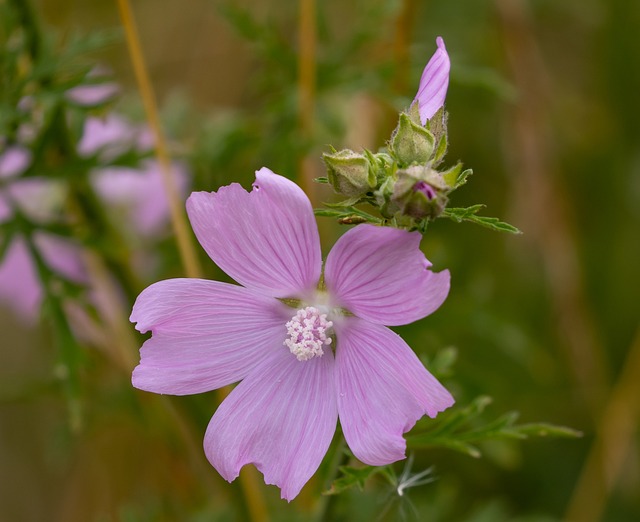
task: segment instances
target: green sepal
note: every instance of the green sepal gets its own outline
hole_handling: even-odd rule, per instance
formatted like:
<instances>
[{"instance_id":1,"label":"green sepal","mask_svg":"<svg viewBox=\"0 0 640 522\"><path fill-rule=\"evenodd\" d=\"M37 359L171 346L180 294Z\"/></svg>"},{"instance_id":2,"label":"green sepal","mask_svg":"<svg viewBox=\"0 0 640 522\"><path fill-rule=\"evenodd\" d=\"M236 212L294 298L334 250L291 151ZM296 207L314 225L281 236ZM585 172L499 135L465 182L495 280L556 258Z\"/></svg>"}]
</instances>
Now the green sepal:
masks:
<instances>
[{"instance_id":1,"label":"green sepal","mask_svg":"<svg viewBox=\"0 0 640 522\"><path fill-rule=\"evenodd\" d=\"M327 168L327 175L328 181L337 193L350 197L362 195L374 188L377 183L376 175L370 167L369 161L365 155L356 153L348 149L346 149L333 153L324 153L322 156Z\"/></svg>"},{"instance_id":2,"label":"green sepal","mask_svg":"<svg viewBox=\"0 0 640 522\"><path fill-rule=\"evenodd\" d=\"M418 164L423 165L427 163L434 151L435 143L435 138L431 132L421 125L415 124L406 113L400 113L399 122L390 140L390 148L398 163L402 166L408 166L414 164Z\"/></svg>"}]
</instances>

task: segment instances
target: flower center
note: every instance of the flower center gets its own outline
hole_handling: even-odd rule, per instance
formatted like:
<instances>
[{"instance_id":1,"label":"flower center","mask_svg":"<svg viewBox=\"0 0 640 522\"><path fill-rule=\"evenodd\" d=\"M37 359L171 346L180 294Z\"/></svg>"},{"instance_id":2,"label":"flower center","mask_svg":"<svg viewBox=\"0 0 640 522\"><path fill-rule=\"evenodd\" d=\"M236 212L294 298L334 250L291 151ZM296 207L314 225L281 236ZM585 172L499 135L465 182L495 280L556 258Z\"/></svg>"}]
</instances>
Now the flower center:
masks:
<instances>
[{"instance_id":1,"label":"flower center","mask_svg":"<svg viewBox=\"0 0 640 522\"><path fill-rule=\"evenodd\" d=\"M320 312L316 307L306 307L298 310L296 314L286 324L288 337L283 344L288 347L292 354L296 356L299 361L305 361L314 357L321 357L324 352L323 347L331 344L332 340L326 333L333 326L332 322L327 320L327 315Z\"/></svg>"}]
</instances>

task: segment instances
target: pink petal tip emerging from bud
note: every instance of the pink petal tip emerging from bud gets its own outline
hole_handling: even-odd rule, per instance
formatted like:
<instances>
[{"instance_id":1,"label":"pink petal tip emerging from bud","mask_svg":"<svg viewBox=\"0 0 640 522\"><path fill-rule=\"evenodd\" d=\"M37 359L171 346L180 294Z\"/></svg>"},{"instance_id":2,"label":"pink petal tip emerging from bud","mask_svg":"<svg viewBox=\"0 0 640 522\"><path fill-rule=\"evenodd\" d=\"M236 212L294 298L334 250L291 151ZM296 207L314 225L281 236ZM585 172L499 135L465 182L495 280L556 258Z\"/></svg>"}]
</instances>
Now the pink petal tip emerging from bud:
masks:
<instances>
[{"instance_id":1,"label":"pink petal tip emerging from bud","mask_svg":"<svg viewBox=\"0 0 640 522\"><path fill-rule=\"evenodd\" d=\"M438 48L427 64L424 70L420 81L419 88L414 101L419 104L420 119L423 126L444 104L449 83L450 61L443 39L437 36L436 42Z\"/></svg>"}]
</instances>

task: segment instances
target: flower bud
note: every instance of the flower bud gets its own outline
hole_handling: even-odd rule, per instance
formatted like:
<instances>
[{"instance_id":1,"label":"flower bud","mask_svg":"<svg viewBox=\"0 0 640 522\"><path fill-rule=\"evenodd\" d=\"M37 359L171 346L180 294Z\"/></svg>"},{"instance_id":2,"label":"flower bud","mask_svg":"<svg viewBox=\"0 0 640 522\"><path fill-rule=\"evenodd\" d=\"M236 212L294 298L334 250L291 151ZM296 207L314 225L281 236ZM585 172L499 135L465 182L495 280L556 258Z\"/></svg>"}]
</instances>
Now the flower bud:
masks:
<instances>
[{"instance_id":1,"label":"flower bud","mask_svg":"<svg viewBox=\"0 0 640 522\"><path fill-rule=\"evenodd\" d=\"M419 111L422 125L426 125L427 121L431 119L444 104L449 82L450 60L443 39L439 36L436 40L437 46L437 50L431 58L425 68L422 75L417 93L414 100L419 106Z\"/></svg>"},{"instance_id":2,"label":"flower bud","mask_svg":"<svg viewBox=\"0 0 640 522\"><path fill-rule=\"evenodd\" d=\"M351 197L360 196L373 189L376 185L376 175L370 167L369 160L363 155L346 149L341 151L328 154L323 154L323 159L327 167L329 183L333 186L334 190L339 193Z\"/></svg>"},{"instance_id":3,"label":"flower bud","mask_svg":"<svg viewBox=\"0 0 640 522\"><path fill-rule=\"evenodd\" d=\"M440 215L448 202L447 193L450 189L440 173L428 167L418 166L414 166L397 171L397 179L394 185L390 203L396 207L401 214L415 219L434 218Z\"/></svg>"},{"instance_id":4,"label":"flower bud","mask_svg":"<svg viewBox=\"0 0 640 522\"><path fill-rule=\"evenodd\" d=\"M434 150L435 138L431 132L421 125L414 123L408 114L401 113L398 125L391 138L390 147L400 165L423 164L427 163L431 156Z\"/></svg>"}]
</instances>

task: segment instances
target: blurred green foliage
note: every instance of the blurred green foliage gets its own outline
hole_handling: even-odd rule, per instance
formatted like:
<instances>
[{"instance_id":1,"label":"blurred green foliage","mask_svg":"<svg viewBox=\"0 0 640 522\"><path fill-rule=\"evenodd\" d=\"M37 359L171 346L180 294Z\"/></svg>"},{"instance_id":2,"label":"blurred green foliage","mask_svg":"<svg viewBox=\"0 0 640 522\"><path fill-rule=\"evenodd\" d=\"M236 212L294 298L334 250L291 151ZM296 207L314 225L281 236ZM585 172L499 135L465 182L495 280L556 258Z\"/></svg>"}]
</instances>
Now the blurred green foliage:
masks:
<instances>
[{"instance_id":1,"label":"blurred green foliage","mask_svg":"<svg viewBox=\"0 0 640 522\"><path fill-rule=\"evenodd\" d=\"M322 511L330 520L549 521L562 519L595 433L594 412L587 397L592 393L603 401L622 368L638 327L638 284L640 212L640 46L640 3L621 0L404 2L398 1L318 2L316 122L311 136L300 134L297 109L297 5L290 2L193 2L136 3L142 38L162 104L165 126L193 174L193 190L211 190L234 181L248 187L261 165L296 180L304 157L314 157L317 176L324 176L320 155L328 146L380 147L397 122L397 111L408 106L437 34L445 38L453 65L448 97L450 161L461 159L476 173L451 201L452 207L467 207L481 201L525 233L520 238L442 219L430 226L422 246L437 270L450 269L453 290L439 312L413 325L396 329L451 389L459 405L480 414L484 396L494 397L493 413L458 431L461 453L437 447L414 453L415 472L433 467L433 481L399 494L393 479L403 475L403 462L337 497L316 498L306 493L287 506L272 487L264 488L273 520L308 520L320 501L329 503ZM81 376L85 407L84 432L70 433L63 399L52 383L51 331L23 328L7 314L1 319L0 422L0 505L8 520L58 520L71 521L242 520L246 515L238 484L227 485L206 462L199 441L217 401L213 394L177 399L150 397L131 390L128 378L95 349L88 349ZM113 2L78 3L60 0L37 3L41 22L63 34L65 46L43 45L45 49L66 49L35 70L46 77L60 68L74 73L60 82L45 103L57 104L63 92L86 75L88 65L76 68L73 32L88 34L119 25ZM602 520L623 522L640 518L638 435ZM588 341L603 358L604 389L596 383L586 393L575 374L581 360L569 350L580 320L589 324ZM112 67L126 90L118 109L142 118L123 40L110 40L110 46L94 53L95 59ZM538 420L572 426L586 435L580 440L483 441L482 430L493 430L509 440L546 428ZM522 43L514 34L533 39L531 69L540 73L540 89L529 92L517 76L512 60ZM540 185L553 187L544 204L530 205L537 185L525 174L531 167L519 136L531 137L541 159ZM438 430L455 424L459 409L437 419L420 421L409 444L436 446ZM18 99L7 94L8 76L20 65L3 59L0 116L3 129L12 129ZM160 278L180 274L174 246L168 238L157 247L164 253ZM564 229L561 246L576 260L575 268L563 273L548 233ZM328 218L319 218L325 247L343 231ZM524 29L511 27L513 6L524 6ZM317 187L313 203L336 200L327 187ZM225 278L201 252L208 278ZM329 454L318 476L327 476L339 456ZM96 35L81 45L83 53L104 40ZM317 477L307 489L315 491L329 488ZM523 424L513 427L514 417L500 413L518 410ZM358 484L369 470L350 472ZM533 106L536 120L522 117Z\"/></svg>"}]
</instances>

